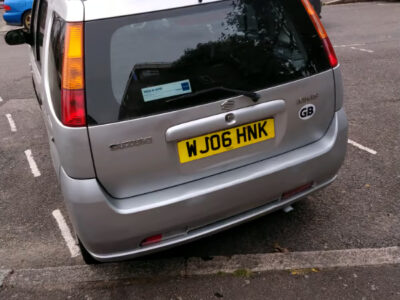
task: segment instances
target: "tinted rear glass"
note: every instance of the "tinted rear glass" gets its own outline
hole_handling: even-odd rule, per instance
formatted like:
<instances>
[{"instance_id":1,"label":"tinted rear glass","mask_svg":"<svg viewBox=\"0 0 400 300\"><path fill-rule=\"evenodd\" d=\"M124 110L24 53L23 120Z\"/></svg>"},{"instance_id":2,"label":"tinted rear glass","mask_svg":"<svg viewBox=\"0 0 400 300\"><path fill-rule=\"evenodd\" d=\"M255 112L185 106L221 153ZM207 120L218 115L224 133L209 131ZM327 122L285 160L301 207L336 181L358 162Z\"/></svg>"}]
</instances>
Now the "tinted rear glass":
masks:
<instances>
[{"instance_id":1,"label":"tinted rear glass","mask_svg":"<svg viewBox=\"0 0 400 300\"><path fill-rule=\"evenodd\" d=\"M230 0L169 10L110 19L86 22L86 79L88 120L90 124L102 124L146 116L202 104L235 96L229 89L256 91L312 75L328 69L329 65L319 39L300 1L284 0Z\"/></svg>"}]
</instances>

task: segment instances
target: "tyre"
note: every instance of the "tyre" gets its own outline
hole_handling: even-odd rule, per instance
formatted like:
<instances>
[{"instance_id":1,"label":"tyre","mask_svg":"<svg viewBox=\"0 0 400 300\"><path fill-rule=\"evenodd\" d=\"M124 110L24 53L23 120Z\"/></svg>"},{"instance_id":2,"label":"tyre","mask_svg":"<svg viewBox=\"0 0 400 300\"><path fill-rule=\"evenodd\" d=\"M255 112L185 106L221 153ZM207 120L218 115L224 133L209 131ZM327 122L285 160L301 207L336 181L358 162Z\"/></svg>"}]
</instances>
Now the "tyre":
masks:
<instances>
[{"instance_id":1,"label":"tyre","mask_svg":"<svg viewBox=\"0 0 400 300\"><path fill-rule=\"evenodd\" d=\"M319 17L321 18L321 14L322 4L320 0L315 0L317 1L312 1L313 3L314 8Z\"/></svg>"},{"instance_id":2,"label":"tyre","mask_svg":"<svg viewBox=\"0 0 400 300\"><path fill-rule=\"evenodd\" d=\"M91 265L99 264L102 263L98 261L88 252L79 239L78 238L78 243L81 253L83 259L86 264Z\"/></svg>"},{"instance_id":3,"label":"tyre","mask_svg":"<svg viewBox=\"0 0 400 300\"><path fill-rule=\"evenodd\" d=\"M25 29L30 30L31 18L31 10L29 10L25 12L24 13L22 17L22 23Z\"/></svg>"}]
</instances>

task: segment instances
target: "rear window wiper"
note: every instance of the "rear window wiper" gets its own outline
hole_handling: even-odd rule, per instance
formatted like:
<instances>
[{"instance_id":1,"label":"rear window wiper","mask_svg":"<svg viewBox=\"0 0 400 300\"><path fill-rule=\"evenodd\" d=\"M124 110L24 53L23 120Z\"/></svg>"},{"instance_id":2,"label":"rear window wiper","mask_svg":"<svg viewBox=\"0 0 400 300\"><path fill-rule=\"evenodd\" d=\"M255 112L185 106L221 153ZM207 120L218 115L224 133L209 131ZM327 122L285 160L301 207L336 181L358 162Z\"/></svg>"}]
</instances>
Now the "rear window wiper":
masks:
<instances>
[{"instance_id":1,"label":"rear window wiper","mask_svg":"<svg viewBox=\"0 0 400 300\"><path fill-rule=\"evenodd\" d=\"M229 92L235 93L236 94L245 96L249 98L255 102L257 102L261 97L258 93L254 92L247 91L241 90L233 89L222 87L218 87L218 90L223 90Z\"/></svg>"},{"instance_id":2,"label":"rear window wiper","mask_svg":"<svg viewBox=\"0 0 400 300\"><path fill-rule=\"evenodd\" d=\"M222 87L212 87L214 88L205 89L197 92L193 92L193 93L180 96L166 101L167 102L172 102L185 98L190 98L194 96L196 96L218 90L232 93L245 96L249 98L255 102L257 102L261 97L258 93L254 92L247 91L241 90L233 89Z\"/></svg>"}]
</instances>

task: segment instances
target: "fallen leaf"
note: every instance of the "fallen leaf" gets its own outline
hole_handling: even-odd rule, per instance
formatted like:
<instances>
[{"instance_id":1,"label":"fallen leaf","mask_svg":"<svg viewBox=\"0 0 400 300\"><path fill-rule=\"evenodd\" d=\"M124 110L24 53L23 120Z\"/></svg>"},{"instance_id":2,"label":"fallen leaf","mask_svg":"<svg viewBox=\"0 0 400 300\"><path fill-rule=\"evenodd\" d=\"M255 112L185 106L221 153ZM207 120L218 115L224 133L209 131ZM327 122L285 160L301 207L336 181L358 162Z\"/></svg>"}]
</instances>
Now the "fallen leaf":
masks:
<instances>
[{"instance_id":1,"label":"fallen leaf","mask_svg":"<svg viewBox=\"0 0 400 300\"><path fill-rule=\"evenodd\" d=\"M316 273L321 271L317 268L307 268L305 269L296 269L290 270L291 275L305 275L311 273Z\"/></svg>"},{"instance_id":2,"label":"fallen leaf","mask_svg":"<svg viewBox=\"0 0 400 300\"><path fill-rule=\"evenodd\" d=\"M275 243L274 246L274 251L276 252L285 253L289 253L290 251L288 249L281 246L277 243Z\"/></svg>"}]
</instances>

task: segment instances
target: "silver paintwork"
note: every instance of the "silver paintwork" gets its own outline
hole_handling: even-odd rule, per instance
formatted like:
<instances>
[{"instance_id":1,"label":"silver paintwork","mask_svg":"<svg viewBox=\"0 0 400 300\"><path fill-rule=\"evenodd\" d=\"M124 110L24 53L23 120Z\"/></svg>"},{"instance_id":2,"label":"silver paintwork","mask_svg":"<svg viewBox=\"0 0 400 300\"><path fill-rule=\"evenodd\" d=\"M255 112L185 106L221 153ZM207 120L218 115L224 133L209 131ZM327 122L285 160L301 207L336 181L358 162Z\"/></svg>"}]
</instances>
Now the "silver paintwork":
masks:
<instances>
[{"instance_id":1,"label":"silver paintwork","mask_svg":"<svg viewBox=\"0 0 400 300\"><path fill-rule=\"evenodd\" d=\"M48 0L48 2L49 10L55 12L61 17L65 20L69 22L79 22L84 20L84 14L83 1L81 0L61 0L63 1L55 0Z\"/></svg>"},{"instance_id":2,"label":"silver paintwork","mask_svg":"<svg viewBox=\"0 0 400 300\"><path fill-rule=\"evenodd\" d=\"M221 113L220 105L224 100L170 112L122 122L88 127L97 177L106 190L115 198L124 198L150 192L202 178L281 154L316 141L324 135L332 119L335 109L335 89L332 69L313 76L257 92L261 97L257 104L245 96L234 97L236 110L229 112L235 114L235 121L228 123L224 120L226 113ZM206 133L274 116L276 125L276 138L231 151L183 164L179 163L176 140L199 136ZM297 116L301 105L297 105L298 98L316 93L320 96L312 101L318 112L311 120L303 121ZM109 145L136 139L145 136L153 136L153 143L144 147L135 147L120 151L110 151Z\"/></svg>"},{"instance_id":3,"label":"silver paintwork","mask_svg":"<svg viewBox=\"0 0 400 300\"><path fill-rule=\"evenodd\" d=\"M337 111L343 107L344 96L343 85L342 73L341 72L340 65L333 69L334 74L335 88L335 110Z\"/></svg>"},{"instance_id":4,"label":"silver paintwork","mask_svg":"<svg viewBox=\"0 0 400 300\"><path fill-rule=\"evenodd\" d=\"M95 177L94 169L90 149L87 130L86 128L73 128L64 126L57 117L51 100L51 96L48 78L56 74L49 74L48 67L50 58L49 53L50 40L49 38L53 17L52 10L64 16L72 21L83 20L83 6L81 1L49 1L43 46L41 56L41 65L36 61L31 51L30 58L33 72L33 76L37 90L43 102L42 111L48 134L53 164L58 176L60 165L71 178L91 178Z\"/></svg>"},{"instance_id":5,"label":"silver paintwork","mask_svg":"<svg viewBox=\"0 0 400 300\"><path fill-rule=\"evenodd\" d=\"M69 178L62 170L61 175L61 186L74 227L82 242L95 258L102 261L110 261L130 258L163 249L208 235L289 205L310 193L332 182L345 156L347 140L347 120L343 109L336 113L332 122L323 138L316 142L281 155L223 173L155 192L120 200L110 197L94 179L84 180L76 180ZM279 201L280 195L284 192L312 181L315 183L313 189L284 201ZM168 236L172 231L175 237L150 246L140 247L140 242L147 237L162 233Z\"/></svg>"},{"instance_id":6,"label":"silver paintwork","mask_svg":"<svg viewBox=\"0 0 400 300\"><path fill-rule=\"evenodd\" d=\"M167 129L166 134L166 142L174 142L217 131L237 126L277 115L285 110L285 101L281 100L274 100L269 102L268 102L240 109L236 110L232 113L226 114L220 114L192 121L174 126ZM233 115L234 119L227 124L226 117L228 115Z\"/></svg>"},{"instance_id":7,"label":"silver paintwork","mask_svg":"<svg viewBox=\"0 0 400 300\"><path fill-rule=\"evenodd\" d=\"M119 0L115 1L99 0L84 0L85 10L85 21L109 18L128 15L150 12L181 7L197 5L199 4L199 0L153 0L149 1L139 0ZM219 0L203 0L201 4L221 1Z\"/></svg>"}]
</instances>

